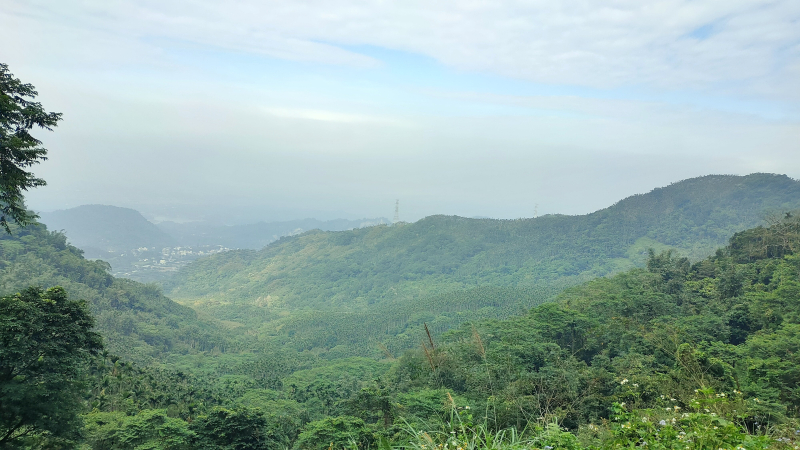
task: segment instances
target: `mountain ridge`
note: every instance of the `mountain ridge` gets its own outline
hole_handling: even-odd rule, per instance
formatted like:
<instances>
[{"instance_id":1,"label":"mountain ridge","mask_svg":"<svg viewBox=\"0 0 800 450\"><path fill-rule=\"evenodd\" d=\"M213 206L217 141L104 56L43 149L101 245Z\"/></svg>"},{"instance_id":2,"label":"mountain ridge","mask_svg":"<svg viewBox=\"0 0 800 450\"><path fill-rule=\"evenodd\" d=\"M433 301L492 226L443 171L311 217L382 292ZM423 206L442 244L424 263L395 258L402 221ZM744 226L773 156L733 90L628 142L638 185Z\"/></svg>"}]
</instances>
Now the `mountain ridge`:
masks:
<instances>
[{"instance_id":1,"label":"mountain ridge","mask_svg":"<svg viewBox=\"0 0 800 450\"><path fill-rule=\"evenodd\" d=\"M259 251L231 251L193 262L164 283L165 292L177 301L225 318L235 316L242 321L241 310L259 312L258 317L290 310L305 317L320 331L324 311L381 314L398 310L399 305L425 305L424 299L451 292L489 285L537 289L552 296L564 287L643 265L648 249L676 248L679 253L697 260L709 255L737 231L757 226L768 214L800 208L800 183L784 175L754 174L746 176L709 176L686 180L624 199L607 208L582 216L551 215L530 219L471 219L455 216L430 216L415 222L338 232L310 232L283 238ZM420 324L414 317L427 314L432 324L441 318L443 330L469 317L438 314L434 307L393 316L399 324ZM267 334L280 336L287 319L275 317L259 325ZM545 299L527 297L532 304ZM504 303L496 311L509 311ZM331 328L330 334L345 333ZM322 336L317 342L331 342ZM303 327L294 327L300 335Z\"/></svg>"},{"instance_id":2,"label":"mountain ridge","mask_svg":"<svg viewBox=\"0 0 800 450\"><path fill-rule=\"evenodd\" d=\"M350 220L346 219L322 220L307 218L295 220L270 222L262 221L250 224L230 225L215 225L203 222L199 223L186 223L162 222L155 225L160 229L174 237L180 245L188 246L199 245L221 245L229 248L240 249L260 249L283 236L289 236L317 229L327 231L338 231L389 223L386 219L381 218Z\"/></svg>"}]
</instances>

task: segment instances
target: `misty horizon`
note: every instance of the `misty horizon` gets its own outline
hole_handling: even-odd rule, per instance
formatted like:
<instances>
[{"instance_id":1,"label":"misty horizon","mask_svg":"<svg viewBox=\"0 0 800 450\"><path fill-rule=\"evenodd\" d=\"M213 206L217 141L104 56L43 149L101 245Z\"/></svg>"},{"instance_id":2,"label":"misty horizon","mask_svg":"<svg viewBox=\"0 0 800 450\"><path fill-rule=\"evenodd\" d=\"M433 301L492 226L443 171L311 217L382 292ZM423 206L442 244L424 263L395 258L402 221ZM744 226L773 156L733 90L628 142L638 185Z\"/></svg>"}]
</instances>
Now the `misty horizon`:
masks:
<instances>
[{"instance_id":1,"label":"misty horizon","mask_svg":"<svg viewBox=\"0 0 800 450\"><path fill-rule=\"evenodd\" d=\"M206 223L213 225L228 226L246 225L260 223L272 223L311 220L327 221L342 220L354 221L361 220L386 220L389 224L393 219L395 202L391 202L391 209L387 214L370 216L365 214L351 213L342 211L290 209L274 210L276 209L261 208L257 205L234 207L230 205L223 206L215 213L199 213L189 205L151 208L146 205L137 207L133 206L102 204L75 205L70 207L50 210L35 210L36 213L52 213L72 209L83 206L110 206L131 209L137 211L149 221L155 224L172 222L177 224ZM495 217L479 214L470 216L442 213L434 213L419 217L405 217L403 208L404 204L400 202L400 220L406 222L414 222L433 215L449 215L475 219L524 219L555 214L560 214L573 216L590 214L606 209L627 198L648 193L692 178L675 181L640 192L629 193L613 200L607 204L591 210L571 213L551 212L540 211L538 204L534 204L532 212L529 216L507 217ZM725 175L744 176L753 174L707 174L706 176ZM785 174L771 174L781 176L789 176Z\"/></svg>"},{"instance_id":2,"label":"misty horizon","mask_svg":"<svg viewBox=\"0 0 800 450\"><path fill-rule=\"evenodd\" d=\"M800 4L791 1L718 3L664 0L646 5L600 2L589 5L488 3L400 4L245 2L233 9L205 0L182 3L134 1L124 3L12 1L0 8L0 39L9 43L2 56L14 75L36 86L41 103L64 116L54 133L38 132L50 156L33 171L49 183L26 194L28 207L46 212L90 203L129 206L155 217L198 218L226 215L235 222L302 217L392 217L395 199L401 199L401 218L410 221L434 214L512 218L554 213L583 214L603 208L623 197L684 179L711 174L783 173L800 178L800 27Z\"/></svg>"}]
</instances>

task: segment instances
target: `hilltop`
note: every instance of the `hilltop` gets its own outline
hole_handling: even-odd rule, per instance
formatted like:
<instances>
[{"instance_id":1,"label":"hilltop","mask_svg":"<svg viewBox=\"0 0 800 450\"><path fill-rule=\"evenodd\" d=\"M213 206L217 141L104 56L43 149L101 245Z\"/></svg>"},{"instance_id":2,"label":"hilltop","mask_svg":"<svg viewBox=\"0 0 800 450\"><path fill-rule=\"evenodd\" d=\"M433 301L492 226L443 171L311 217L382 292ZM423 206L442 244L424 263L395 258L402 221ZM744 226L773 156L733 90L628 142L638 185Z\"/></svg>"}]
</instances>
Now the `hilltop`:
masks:
<instances>
[{"instance_id":1,"label":"hilltop","mask_svg":"<svg viewBox=\"0 0 800 450\"><path fill-rule=\"evenodd\" d=\"M163 442L183 442L185 448L220 448L240 445L245 438L255 448L287 448L317 450L332 448L494 448L498 449L547 448L576 450L634 448L705 448L792 449L798 445L800 337L800 257L800 216L785 214L778 220L736 234L710 257L694 263L671 252L648 252L645 266L568 288L552 301L505 320L473 321L439 337L417 329L415 348L393 358L338 358L328 361L312 353L261 348L261 354L234 364L205 360L190 372L144 369L108 362L90 381L92 411L86 415L85 437L91 448L124 448L131 441L155 448ZM513 291L494 292L500 299Z\"/></svg>"},{"instance_id":2,"label":"hilltop","mask_svg":"<svg viewBox=\"0 0 800 450\"><path fill-rule=\"evenodd\" d=\"M548 299L567 286L643 265L648 249L676 248L679 254L698 260L713 252L738 230L754 227L770 214L800 208L800 182L781 175L755 174L746 176L708 176L682 181L646 194L629 197L605 209L582 216L553 215L519 220L470 219L448 216L432 216L414 223L372 227L340 232L315 231L281 239L259 251L245 250L226 252L191 263L164 284L168 296L222 318L259 327L260 331L298 349L329 351L339 345L371 347L380 339L397 349L409 346L408 332L426 320L438 332L476 318L507 317ZM505 287L502 296L486 287ZM467 302L476 308L463 307ZM508 289L520 291L510 295Z\"/></svg>"},{"instance_id":3,"label":"hilltop","mask_svg":"<svg viewBox=\"0 0 800 450\"><path fill-rule=\"evenodd\" d=\"M106 205L84 205L78 207L39 214L41 223L46 224L49 229L63 231L71 244L83 250L87 257L105 259L109 253L118 253L144 247L159 249L176 245L176 240L149 221L137 211L132 209Z\"/></svg>"},{"instance_id":4,"label":"hilltop","mask_svg":"<svg viewBox=\"0 0 800 450\"><path fill-rule=\"evenodd\" d=\"M91 448L124 448L131 440L154 448L167 438L199 449L229 444L241 435L255 436L263 445L315 449L346 446L355 435L366 447L384 441L399 447L469 440L483 432L470 423L493 430L503 429L528 441L525 447L603 448L630 447L643 440L683 448L683 438L753 448L787 448L796 443L798 340L798 248L800 221L790 210L796 202L797 182L784 177L758 175L746 177L711 177L683 182L623 201L597 213L576 217L605 230L591 234L559 222L564 234L597 243L626 231L613 214L632 213L624 220L644 225L632 234L635 252L623 250L630 263L644 266L563 289L585 273L558 284L557 271L531 275L532 284L512 284L502 277L525 269L512 267L485 275L494 282L447 290L448 277L406 276L396 283L398 297L378 299L359 310L340 297L341 304L321 305L310 301L293 308L276 298L216 300L200 298L196 308L241 320L213 321L163 296L157 287L112 277L106 262L86 260L62 235L35 224L0 237L0 294L6 295L29 285L63 285L71 297L88 299L110 353L88 368L84 436ZM420 274L424 233L444 223L427 248L434 263L471 241L456 231L466 219L438 216L415 223L336 233L315 232L286 239L259 252L243 252L254 261L273 247L295 245L278 254L308 260L294 269L323 264L342 255L318 253L323 246L299 247L304 239L336 238L338 247L351 248L342 257L393 251L399 268ZM724 248L703 251L704 240L725 232L731 218L758 220L758 209L769 224L733 234ZM515 245L526 252L523 228L491 241L478 233L485 259ZM672 251L639 251L643 239L660 244L683 233L682 251L714 253L694 263ZM383 342L380 359L347 357L376 349ZM449 434L455 413L470 424ZM382 241L367 232L385 233L408 242ZM344 291L358 285L322 285L324 289ZM370 298L369 279L354 278ZM236 427L245 430L238 435L218 431ZM310 283L324 283L318 275L304 286L311 293ZM716 196L702 189L713 182ZM576 219L557 215L543 221ZM415 282L420 294L408 296ZM425 321L433 333L419 327Z\"/></svg>"}]
</instances>

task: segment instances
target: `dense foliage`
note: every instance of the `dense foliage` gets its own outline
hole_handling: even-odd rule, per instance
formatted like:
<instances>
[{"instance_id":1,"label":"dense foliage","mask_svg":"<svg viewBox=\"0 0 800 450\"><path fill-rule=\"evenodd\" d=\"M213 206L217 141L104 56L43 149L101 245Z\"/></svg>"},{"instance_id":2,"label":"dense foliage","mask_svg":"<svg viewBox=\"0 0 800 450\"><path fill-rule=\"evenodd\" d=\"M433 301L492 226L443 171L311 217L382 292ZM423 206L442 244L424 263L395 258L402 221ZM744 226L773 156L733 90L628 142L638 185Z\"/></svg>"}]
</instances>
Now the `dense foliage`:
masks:
<instances>
[{"instance_id":1,"label":"dense foliage","mask_svg":"<svg viewBox=\"0 0 800 450\"><path fill-rule=\"evenodd\" d=\"M70 300L62 288L53 288L46 291L36 288L29 288L15 295L0 298L0 448L12 448L23 445L27 440L32 439L48 442L53 446L60 442L74 441L78 436L82 388L85 379L81 370L86 362L103 348L101 337L92 331L94 321L83 302Z\"/></svg>"},{"instance_id":2,"label":"dense foliage","mask_svg":"<svg viewBox=\"0 0 800 450\"><path fill-rule=\"evenodd\" d=\"M31 188L46 185L45 180L36 177L26 169L46 159L47 150L42 146L42 142L29 133L35 127L51 130L61 119L61 113L46 112L41 104L34 101L38 94L33 85L24 83L11 74L6 64L0 63L0 225L6 232L10 231L9 225L13 223L26 224L37 217L25 208L23 193Z\"/></svg>"},{"instance_id":3,"label":"dense foliage","mask_svg":"<svg viewBox=\"0 0 800 450\"><path fill-rule=\"evenodd\" d=\"M0 238L2 290L12 299L34 294L47 298L40 289L26 290L26 285L64 286L48 292L86 299L111 350L84 364L69 362L81 400L72 402L84 421L58 421L67 433L60 441L44 434L31 437L30 448L58 448L78 439L86 449L236 449L413 448L421 450L492 448L606 449L639 447L680 449L733 448L792 448L798 444L800 369L800 218L787 214L762 226L734 234L727 246L696 263L673 251L645 251L642 267L568 288L546 303L556 291L534 286L495 284L463 287L408 299L409 311L403 309L402 297L381 301L383 315L342 308L335 314L311 310L291 311L274 304L218 303L229 315L226 321L200 319L195 312L164 297L156 287L113 278L102 261L88 261L60 235L36 224ZM24 336L8 323L35 324L14 311L1 313L7 336ZM354 357L351 348L372 348L372 358ZM31 417L47 418L30 403ZM332 320L337 323L336 335L325 329ZM393 339L403 345L378 346ZM4 403L11 390L0 391ZM60 324L65 329L81 321ZM498 321L496 309L507 317ZM4 341L4 351L15 346Z\"/></svg>"},{"instance_id":4,"label":"dense foliage","mask_svg":"<svg viewBox=\"0 0 800 450\"><path fill-rule=\"evenodd\" d=\"M800 183L784 176L757 174L748 176L710 176L683 181L649 193L630 197L608 208L585 216L546 216L533 219L498 220L435 216L410 224L380 226L334 233L313 232L283 239L259 251L233 251L200 260L181 270L165 287L168 295L184 304L229 321L230 325L254 328L260 336L278 339L296 350L330 351L333 358L344 355L369 355L380 342L395 354L416 344L422 322L428 322L435 334L472 320L509 317L549 299L566 287L645 264L648 249L676 248L681 255L699 259L709 255L735 232L758 225L767 212L800 208ZM504 292L485 290L485 286L509 288Z\"/></svg>"},{"instance_id":5,"label":"dense foliage","mask_svg":"<svg viewBox=\"0 0 800 450\"><path fill-rule=\"evenodd\" d=\"M395 381L413 386L444 387L453 392L472 396L475 402L492 396L495 400L486 406L492 411L491 419L501 427L520 425L524 417L556 417L572 428L610 416L613 402L624 402L638 408L658 407L664 398L674 399L671 404L687 408L701 386L722 393L740 392L749 401L750 423L774 422L798 416L800 401L795 391L800 379L800 363L794 350L800 347L800 259L788 249L800 243L800 227L795 220L793 238L780 245L782 257L762 258L763 246L742 253L741 243L772 235L775 229L758 229L734 236L731 246L708 259L692 264L669 253L651 254L646 270L634 270L610 278L600 279L567 291L554 302L533 309L529 314L505 322L487 322L451 333L446 348L407 355L406 373L402 371ZM419 375L425 366L432 366L430 373Z\"/></svg>"},{"instance_id":6,"label":"dense foliage","mask_svg":"<svg viewBox=\"0 0 800 450\"><path fill-rule=\"evenodd\" d=\"M163 296L159 288L123 279L117 279L108 274L109 266L101 261L90 261L83 258L80 250L68 244L63 234L48 232L43 225L32 224L24 228L12 227L12 234L0 233L0 294L7 295L22 291L29 286L62 286L71 297L86 300L96 318L98 331L104 336L109 351L144 364L168 352L174 354L189 354L200 351L225 351L231 343L226 334L211 323L199 320L193 310L175 303Z\"/></svg>"},{"instance_id":7,"label":"dense foliage","mask_svg":"<svg viewBox=\"0 0 800 450\"><path fill-rule=\"evenodd\" d=\"M139 367L108 360L95 368L86 432L90 448L135 448L145 442L153 448L276 448L411 447L423 450L454 448L622 448L641 447L670 449L745 448L793 448L798 445L800 320L800 220L790 215L775 223L736 234L728 246L696 264L671 252L650 252L646 266L565 290L555 301L537 306L522 316L467 324L438 338L422 329L417 349L380 361L364 358L322 359L308 352L293 354L275 347L261 356L207 363L194 373Z\"/></svg>"}]
</instances>

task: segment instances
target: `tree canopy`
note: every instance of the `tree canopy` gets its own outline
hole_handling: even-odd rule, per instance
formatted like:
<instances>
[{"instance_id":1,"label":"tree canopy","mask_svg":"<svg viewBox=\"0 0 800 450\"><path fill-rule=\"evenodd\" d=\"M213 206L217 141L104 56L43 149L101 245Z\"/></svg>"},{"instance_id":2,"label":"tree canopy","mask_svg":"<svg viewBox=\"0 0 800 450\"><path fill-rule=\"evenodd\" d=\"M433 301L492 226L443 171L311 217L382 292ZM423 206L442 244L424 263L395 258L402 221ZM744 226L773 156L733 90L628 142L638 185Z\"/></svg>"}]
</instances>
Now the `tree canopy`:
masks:
<instances>
[{"instance_id":1,"label":"tree canopy","mask_svg":"<svg viewBox=\"0 0 800 450\"><path fill-rule=\"evenodd\" d=\"M9 222L25 225L35 218L34 214L27 210L24 204L23 192L35 187L44 186L46 182L26 169L46 159L47 149L42 146L42 142L31 135L30 131L36 126L51 131L62 117L60 113L46 112L41 104L34 101L38 94L33 85L24 83L10 73L6 64L0 63L0 226L10 233Z\"/></svg>"},{"instance_id":2,"label":"tree canopy","mask_svg":"<svg viewBox=\"0 0 800 450\"><path fill-rule=\"evenodd\" d=\"M35 437L53 440L70 440L76 437L82 404L82 368L90 357L102 350L102 340L100 335L92 331L94 320L83 301L69 300L65 291L58 286L44 291L38 288L29 288L15 295L0 298L0 447L10 447L27 439Z\"/></svg>"}]
</instances>

